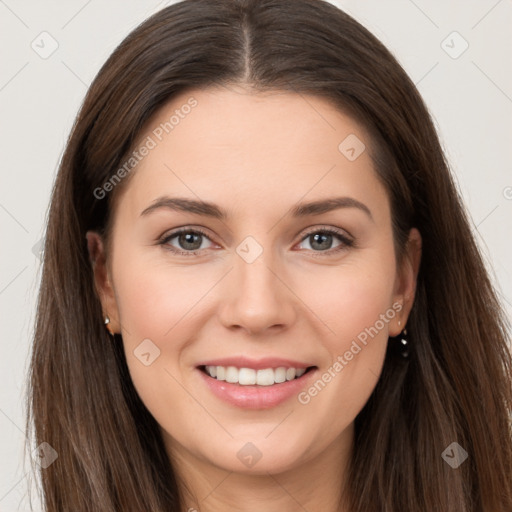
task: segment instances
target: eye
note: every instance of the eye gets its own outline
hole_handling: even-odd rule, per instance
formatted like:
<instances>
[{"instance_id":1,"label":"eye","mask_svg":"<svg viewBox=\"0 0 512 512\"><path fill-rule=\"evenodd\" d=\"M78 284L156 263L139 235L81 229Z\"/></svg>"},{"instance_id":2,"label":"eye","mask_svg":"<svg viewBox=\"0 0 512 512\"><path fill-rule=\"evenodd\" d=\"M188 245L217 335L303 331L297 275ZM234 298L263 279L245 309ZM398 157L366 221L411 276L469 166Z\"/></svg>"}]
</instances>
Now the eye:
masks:
<instances>
[{"instance_id":1,"label":"eye","mask_svg":"<svg viewBox=\"0 0 512 512\"><path fill-rule=\"evenodd\" d=\"M338 230L331 228L316 228L308 232L301 242L309 241L311 249L315 252L326 253L331 254L345 249L354 246L354 240L350 238L344 233ZM333 239L338 239L340 243L332 249Z\"/></svg>"},{"instance_id":2,"label":"eye","mask_svg":"<svg viewBox=\"0 0 512 512\"><path fill-rule=\"evenodd\" d=\"M204 238L210 240L206 233L197 228L193 229L186 228L174 232L168 235L164 236L164 238L159 241L159 244L163 245L174 253L187 256L193 255L197 255L199 251L204 249L202 242ZM174 238L179 247L176 247L170 243Z\"/></svg>"}]
</instances>

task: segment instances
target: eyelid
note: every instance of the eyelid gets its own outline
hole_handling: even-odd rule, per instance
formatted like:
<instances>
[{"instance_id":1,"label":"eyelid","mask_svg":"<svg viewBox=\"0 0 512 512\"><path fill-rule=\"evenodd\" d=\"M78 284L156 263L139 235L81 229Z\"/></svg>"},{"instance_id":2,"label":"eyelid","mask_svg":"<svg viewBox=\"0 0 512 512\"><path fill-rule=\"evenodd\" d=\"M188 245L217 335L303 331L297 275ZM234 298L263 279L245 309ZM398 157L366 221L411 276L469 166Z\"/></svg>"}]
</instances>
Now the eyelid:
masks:
<instances>
[{"instance_id":1,"label":"eyelid","mask_svg":"<svg viewBox=\"0 0 512 512\"><path fill-rule=\"evenodd\" d=\"M331 226L325 225L321 225L319 226L313 226L312 228L308 228L300 241L302 241L310 235L317 232L324 232L337 235L353 243L355 240L353 236L347 231L343 229Z\"/></svg>"}]
</instances>

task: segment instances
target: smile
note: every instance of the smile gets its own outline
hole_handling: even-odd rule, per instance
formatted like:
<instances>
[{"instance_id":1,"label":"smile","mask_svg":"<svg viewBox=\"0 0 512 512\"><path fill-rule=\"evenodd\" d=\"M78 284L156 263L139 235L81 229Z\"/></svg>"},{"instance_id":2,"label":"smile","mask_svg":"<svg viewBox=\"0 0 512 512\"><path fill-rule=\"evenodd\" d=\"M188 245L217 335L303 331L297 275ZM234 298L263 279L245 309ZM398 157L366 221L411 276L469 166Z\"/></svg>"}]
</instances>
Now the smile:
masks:
<instances>
[{"instance_id":1,"label":"smile","mask_svg":"<svg viewBox=\"0 0 512 512\"><path fill-rule=\"evenodd\" d=\"M269 358L258 361L241 356L236 358L222 359L211 361L204 361L195 368L200 382L218 399L231 406L247 409L267 409L275 407L297 397L299 393L313 382L319 371L318 366L308 366L302 362L273 358Z\"/></svg>"},{"instance_id":2,"label":"smile","mask_svg":"<svg viewBox=\"0 0 512 512\"><path fill-rule=\"evenodd\" d=\"M220 366L206 365L200 368L211 377L219 381L225 381L232 384L238 384L242 386L254 385L263 386L269 386L286 382L299 378L314 367L303 368L285 367L258 369L244 367L240 368L233 366Z\"/></svg>"}]
</instances>

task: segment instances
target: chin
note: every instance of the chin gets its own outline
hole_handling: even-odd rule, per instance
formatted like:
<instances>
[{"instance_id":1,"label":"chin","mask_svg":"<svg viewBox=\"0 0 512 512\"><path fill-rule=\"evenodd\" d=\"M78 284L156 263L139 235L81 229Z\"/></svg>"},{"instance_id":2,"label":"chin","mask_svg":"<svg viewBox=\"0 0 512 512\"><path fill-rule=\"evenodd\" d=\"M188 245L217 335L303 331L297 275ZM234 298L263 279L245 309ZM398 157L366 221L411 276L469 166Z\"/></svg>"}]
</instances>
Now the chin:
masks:
<instances>
[{"instance_id":1,"label":"chin","mask_svg":"<svg viewBox=\"0 0 512 512\"><path fill-rule=\"evenodd\" d=\"M259 439L247 440L232 440L228 443L217 446L212 453L211 449L207 453L197 454L205 461L223 470L248 475L262 475L282 473L293 469L307 461L304 447L299 450L292 443L288 443L285 439L276 437L273 442L263 436Z\"/></svg>"}]
</instances>

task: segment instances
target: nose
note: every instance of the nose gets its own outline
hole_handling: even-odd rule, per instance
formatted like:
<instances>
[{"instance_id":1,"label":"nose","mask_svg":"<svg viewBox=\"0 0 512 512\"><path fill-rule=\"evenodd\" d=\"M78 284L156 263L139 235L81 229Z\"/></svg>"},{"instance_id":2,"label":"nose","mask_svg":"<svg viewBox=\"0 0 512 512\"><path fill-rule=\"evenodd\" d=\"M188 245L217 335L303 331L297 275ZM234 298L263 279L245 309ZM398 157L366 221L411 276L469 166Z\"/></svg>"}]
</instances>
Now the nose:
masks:
<instances>
[{"instance_id":1,"label":"nose","mask_svg":"<svg viewBox=\"0 0 512 512\"><path fill-rule=\"evenodd\" d=\"M219 317L222 324L230 330L241 329L252 335L259 334L267 335L271 332L280 331L289 327L294 321L297 314L299 301L288 283L283 268L270 258L270 251L264 251L259 257L250 264L236 254L234 267L227 277L222 294Z\"/></svg>"}]
</instances>

